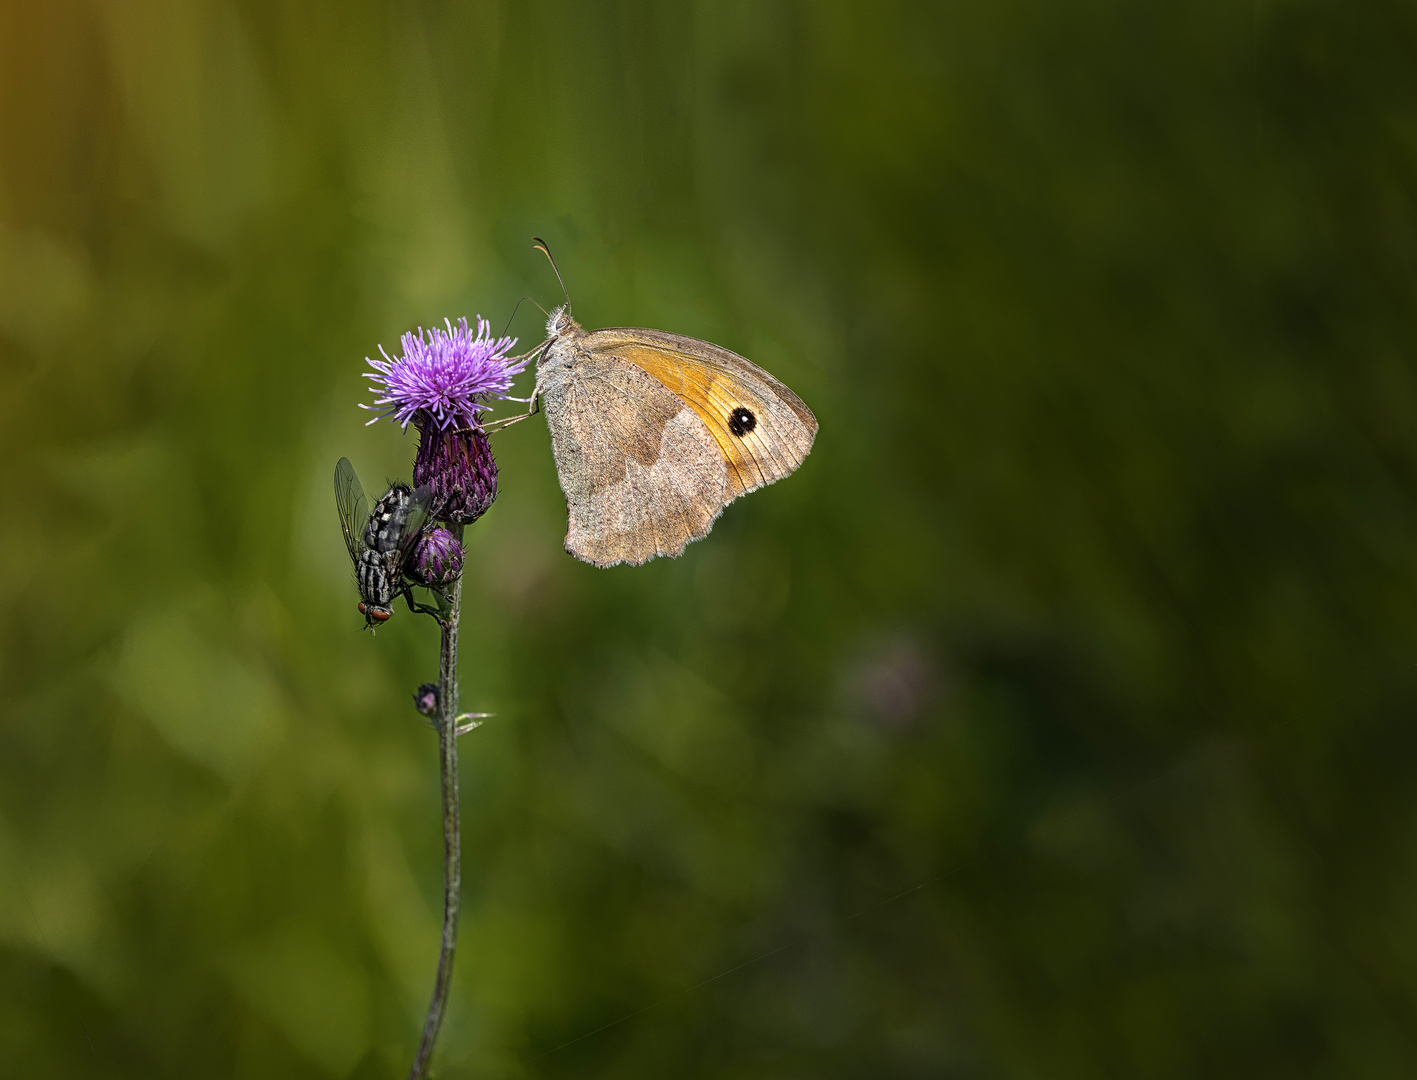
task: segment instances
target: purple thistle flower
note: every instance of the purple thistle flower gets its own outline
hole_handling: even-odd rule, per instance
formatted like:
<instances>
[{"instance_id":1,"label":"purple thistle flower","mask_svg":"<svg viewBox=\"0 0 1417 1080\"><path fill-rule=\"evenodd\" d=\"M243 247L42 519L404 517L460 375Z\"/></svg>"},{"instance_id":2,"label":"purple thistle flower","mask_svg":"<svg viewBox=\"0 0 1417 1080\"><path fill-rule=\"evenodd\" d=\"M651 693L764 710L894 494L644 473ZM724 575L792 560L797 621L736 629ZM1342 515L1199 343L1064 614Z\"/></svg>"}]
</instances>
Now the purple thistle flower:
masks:
<instances>
[{"instance_id":1,"label":"purple thistle flower","mask_svg":"<svg viewBox=\"0 0 1417 1080\"><path fill-rule=\"evenodd\" d=\"M405 566L405 573L418 584L432 588L440 588L452 584L461 572L464 559L463 549L451 531L439 525L426 529L416 543L411 556Z\"/></svg>"},{"instance_id":2,"label":"purple thistle flower","mask_svg":"<svg viewBox=\"0 0 1417 1080\"><path fill-rule=\"evenodd\" d=\"M524 370L529 358L509 360L506 355L517 341L510 337L492 339L489 324L479 316L475 336L464 317L456 326L446 319L447 332L435 328L426 334L423 329L401 336L402 356L392 360L380 346L383 361L366 360L375 372L365 374L377 384L376 393L382 392L373 405L362 405L365 409L382 410L369 423L386 416L405 428L411 420L421 428L479 428L481 408L488 400L507 397L514 376Z\"/></svg>"},{"instance_id":3,"label":"purple thistle flower","mask_svg":"<svg viewBox=\"0 0 1417 1080\"><path fill-rule=\"evenodd\" d=\"M479 316L475 336L464 318L455 326L445 319L446 329L404 334L401 340L404 355L392 360L380 348L384 361L366 359L375 372L365 373L383 394L368 409L384 409L371 422L385 416L406 428L411 421L420 429L420 442L414 468L414 483L433 489L433 517L455 524L468 524L482 516L497 494L497 467L486 435L480 425L482 407L490 400L506 397L515 375L524 370L530 357L517 360L506 357L516 338L492 339L489 324Z\"/></svg>"}]
</instances>

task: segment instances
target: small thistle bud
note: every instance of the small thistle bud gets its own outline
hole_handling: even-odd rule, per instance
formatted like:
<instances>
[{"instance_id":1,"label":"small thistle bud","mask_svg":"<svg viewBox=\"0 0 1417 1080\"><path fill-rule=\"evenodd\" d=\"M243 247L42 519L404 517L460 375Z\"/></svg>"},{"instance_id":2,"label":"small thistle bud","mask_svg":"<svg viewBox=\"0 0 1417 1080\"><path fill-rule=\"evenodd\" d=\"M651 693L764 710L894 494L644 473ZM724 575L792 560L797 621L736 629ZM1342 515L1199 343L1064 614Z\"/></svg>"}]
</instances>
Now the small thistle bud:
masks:
<instances>
[{"instance_id":1,"label":"small thistle bud","mask_svg":"<svg viewBox=\"0 0 1417 1080\"><path fill-rule=\"evenodd\" d=\"M414 702L416 710L421 714L427 717L436 717L440 710L440 692L438 684L432 682L421 684L414 693Z\"/></svg>"},{"instance_id":2,"label":"small thistle bud","mask_svg":"<svg viewBox=\"0 0 1417 1080\"><path fill-rule=\"evenodd\" d=\"M405 566L405 574L418 584L432 588L441 588L453 583L462 571L464 555L461 545L449 530L440 526L435 526L425 530L415 545L412 555Z\"/></svg>"}]
</instances>

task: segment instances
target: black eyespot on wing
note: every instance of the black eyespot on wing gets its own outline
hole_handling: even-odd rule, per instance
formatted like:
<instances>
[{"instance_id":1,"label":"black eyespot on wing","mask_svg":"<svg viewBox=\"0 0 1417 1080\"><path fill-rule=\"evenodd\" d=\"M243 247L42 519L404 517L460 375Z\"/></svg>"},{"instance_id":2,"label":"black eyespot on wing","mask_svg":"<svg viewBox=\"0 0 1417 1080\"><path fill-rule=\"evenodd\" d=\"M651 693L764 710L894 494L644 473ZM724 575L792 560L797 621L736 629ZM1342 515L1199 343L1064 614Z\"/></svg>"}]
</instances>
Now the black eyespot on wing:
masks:
<instances>
[{"instance_id":1,"label":"black eyespot on wing","mask_svg":"<svg viewBox=\"0 0 1417 1080\"><path fill-rule=\"evenodd\" d=\"M740 406L734 409L728 417L728 428L734 436L741 438L754 429L757 422L754 413L746 408Z\"/></svg>"}]
</instances>

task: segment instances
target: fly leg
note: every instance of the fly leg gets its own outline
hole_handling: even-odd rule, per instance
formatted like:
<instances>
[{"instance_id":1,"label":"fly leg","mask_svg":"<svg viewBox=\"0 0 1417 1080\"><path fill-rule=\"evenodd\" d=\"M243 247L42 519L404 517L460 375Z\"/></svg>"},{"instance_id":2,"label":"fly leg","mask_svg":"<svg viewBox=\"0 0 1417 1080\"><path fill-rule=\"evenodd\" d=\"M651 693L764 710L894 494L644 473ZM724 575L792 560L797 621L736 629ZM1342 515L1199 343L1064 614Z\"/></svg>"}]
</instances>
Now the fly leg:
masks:
<instances>
[{"instance_id":1,"label":"fly leg","mask_svg":"<svg viewBox=\"0 0 1417 1080\"><path fill-rule=\"evenodd\" d=\"M412 587L405 583L401 591L411 612L417 614L424 614L432 616L440 621L444 618L441 608L428 606L415 601L412 594Z\"/></svg>"}]
</instances>

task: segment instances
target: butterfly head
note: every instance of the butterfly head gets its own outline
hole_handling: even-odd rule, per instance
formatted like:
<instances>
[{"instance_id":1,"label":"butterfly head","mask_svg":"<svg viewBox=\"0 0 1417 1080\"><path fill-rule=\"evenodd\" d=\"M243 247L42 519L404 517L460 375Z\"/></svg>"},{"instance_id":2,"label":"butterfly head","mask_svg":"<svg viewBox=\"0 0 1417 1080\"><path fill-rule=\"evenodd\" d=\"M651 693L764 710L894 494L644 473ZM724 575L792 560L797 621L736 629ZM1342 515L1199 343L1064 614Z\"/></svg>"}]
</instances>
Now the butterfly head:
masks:
<instances>
[{"instance_id":1,"label":"butterfly head","mask_svg":"<svg viewBox=\"0 0 1417 1080\"><path fill-rule=\"evenodd\" d=\"M567 334L580 331L580 327L571 316L569 304L565 304L554 309L547 320L546 329L548 338L554 339Z\"/></svg>"}]
</instances>

